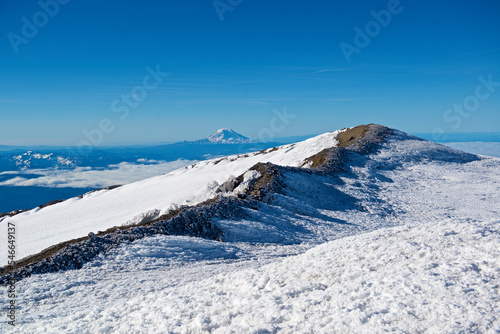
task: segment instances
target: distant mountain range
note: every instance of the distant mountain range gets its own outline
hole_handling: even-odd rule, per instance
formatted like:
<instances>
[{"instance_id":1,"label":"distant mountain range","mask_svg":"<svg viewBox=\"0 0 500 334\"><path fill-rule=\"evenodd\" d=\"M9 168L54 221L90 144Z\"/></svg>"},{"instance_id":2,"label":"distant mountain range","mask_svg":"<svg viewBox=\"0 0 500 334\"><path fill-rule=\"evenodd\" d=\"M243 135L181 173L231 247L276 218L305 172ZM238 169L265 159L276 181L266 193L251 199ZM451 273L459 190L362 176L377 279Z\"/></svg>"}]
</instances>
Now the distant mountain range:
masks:
<instances>
[{"instance_id":1,"label":"distant mountain range","mask_svg":"<svg viewBox=\"0 0 500 334\"><path fill-rule=\"evenodd\" d=\"M150 160L173 161L178 159L201 160L224 155L243 153L264 149L277 145L276 141L265 143L253 140L238 133L231 129L224 128L205 138L194 141L188 141L154 146L94 147L88 155L80 155L77 149L72 147L55 147L41 146L32 148L24 147L3 146L0 152L0 171L34 168L72 168L80 166L99 167L104 167L122 162L136 162L140 160Z\"/></svg>"},{"instance_id":2,"label":"distant mountain range","mask_svg":"<svg viewBox=\"0 0 500 334\"><path fill-rule=\"evenodd\" d=\"M105 167L123 162L136 163L141 160L173 161L178 159L199 160L204 160L220 156L243 153L270 148L279 145L303 141L312 136L300 136L277 138L271 142L263 142L249 138L229 128L221 128L211 135L202 139L157 145L141 146L94 147L87 155L80 155L75 147L49 146L8 146L0 145L0 171L10 171L23 169L44 168L54 168L67 169L81 166L96 167ZM448 141L500 141L500 133L464 134L448 134ZM432 140L432 135L419 134L423 138Z\"/></svg>"}]
</instances>

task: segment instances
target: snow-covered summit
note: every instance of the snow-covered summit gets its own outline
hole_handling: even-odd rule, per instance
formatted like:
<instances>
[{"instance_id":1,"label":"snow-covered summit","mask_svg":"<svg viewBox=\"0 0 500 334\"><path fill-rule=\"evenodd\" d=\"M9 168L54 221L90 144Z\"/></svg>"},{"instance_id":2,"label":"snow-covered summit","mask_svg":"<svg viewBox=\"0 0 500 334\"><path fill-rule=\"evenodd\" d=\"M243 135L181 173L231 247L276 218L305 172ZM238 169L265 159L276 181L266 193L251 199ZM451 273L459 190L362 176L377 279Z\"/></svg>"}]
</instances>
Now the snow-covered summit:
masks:
<instances>
[{"instance_id":1,"label":"snow-covered summit","mask_svg":"<svg viewBox=\"0 0 500 334\"><path fill-rule=\"evenodd\" d=\"M242 135L229 128L223 128L218 130L213 134L203 139L193 142L199 144L241 144L252 143L256 142L256 141Z\"/></svg>"}]
</instances>

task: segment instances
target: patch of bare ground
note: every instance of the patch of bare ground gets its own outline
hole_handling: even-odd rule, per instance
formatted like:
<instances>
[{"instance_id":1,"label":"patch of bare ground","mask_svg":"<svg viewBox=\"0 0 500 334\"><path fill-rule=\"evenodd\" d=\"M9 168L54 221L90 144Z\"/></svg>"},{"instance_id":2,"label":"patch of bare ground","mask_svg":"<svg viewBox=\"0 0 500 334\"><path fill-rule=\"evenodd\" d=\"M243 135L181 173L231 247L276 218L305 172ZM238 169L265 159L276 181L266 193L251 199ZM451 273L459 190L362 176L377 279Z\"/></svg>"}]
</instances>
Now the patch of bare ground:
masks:
<instances>
[{"instance_id":1,"label":"patch of bare ground","mask_svg":"<svg viewBox=\"0 0 500 334\"><path fill-rule=\"evenodd\" d=\"M390 128L376 124L370 124L366 125L361 125L345 130L336 137L339 142L338 146L347 148L352 151L365 154L371 153L392 134L392 130Z\"/></svg>"},{"instance_id":2,"label":"patch of bare ground","mask_svg":"<svg viewBox=\"0 0 500 334\"><path fill-rule=\"evenodd\" d=\"M338 134L336 139L337 139L339 143L338 146L341 147L347 147L355 143L358 139L363 137L367 133L369 129L372 124L368 124L370 125L362 125L347 129L344 131Z\"/></svg>"},{"instance_id":3,"label":"patch of bare ground","mask_svg":"<svg viewBox=\"0 0 500 334\"><path fill-rule=\"evenodd\" d=\"M379 144L383 143L391 133L390 128L375 124L369 124L367 125L362 125L347 129L337 135L338 146L325 149L305 160L302 166L328 173L343 171L343 167L346 162L347 151L353 151L362 154L367 154L372 152L377 148Z\"/></svg>"},{"instance_id":4,"label":"patch of bare ground","mask_svg":"<svg viewBox=\"0 0 500 334\"><path fill-rule=\"evenodd\" d=\"M309 167L311 170L330 174L336 173L344 171L344 165L346 162L347 152L345 148L341 147L334 147L325 149L314 155L306 159L305 160L301 167Z\"/></svg>"}]
</instances>

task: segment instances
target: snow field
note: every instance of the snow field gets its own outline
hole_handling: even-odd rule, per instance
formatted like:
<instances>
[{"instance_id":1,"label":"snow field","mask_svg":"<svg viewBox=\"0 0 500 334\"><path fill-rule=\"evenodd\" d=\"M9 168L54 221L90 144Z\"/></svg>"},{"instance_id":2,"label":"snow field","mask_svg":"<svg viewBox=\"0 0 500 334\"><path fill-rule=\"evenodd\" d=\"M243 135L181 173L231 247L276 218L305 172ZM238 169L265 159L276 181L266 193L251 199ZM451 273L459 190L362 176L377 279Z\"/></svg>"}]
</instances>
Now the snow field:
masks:
<instances>
[{"instance_id":1,"label":"snow field","mask_svg":"<svg viewBox=\"0 0 500 334\"><path fill-rule=\"evenodd\" d=\"M66 274L42 275L26 287L32 299L26 307L35 307L37 299L43 296L36 307L40 312L36 322L22 324L22 333L60 332L97 333L123 333L156 331L182 333L377 333L388 331L419 333L494 332L500 330L500 321L497 316L500 311L500 221L483 222L463 220L436 222L390 228L339 239L316 247L302 254L279 259L267 264L251 263L228 270L226 265L209 262L197 270L197 277L173 282L165 278L156 282L156 288L146 274L140 281L106 279L97 281L93 277L71 284ZM124 291L132 285L143 285L142 294L137 294L135 290L119 302L108 295L117 289ZM73 311L61 311L62 305L48 303L47 294L53 294L52 298L65 298L64 307ZM217 255L201 240L193 252ZM86 290L88 294L105 294L106 303L84 295ZM117 256L114 261L125 266L129 259ZM49 278L54 291L40 284ZM206 277L199 273L201 268L209 268ZM149 240L150 244L158 243L159 237ZM188 266L179 270L189 274ZM82 304L91 309L86 311L82 310Z\"/></svg>"}]
</instances>

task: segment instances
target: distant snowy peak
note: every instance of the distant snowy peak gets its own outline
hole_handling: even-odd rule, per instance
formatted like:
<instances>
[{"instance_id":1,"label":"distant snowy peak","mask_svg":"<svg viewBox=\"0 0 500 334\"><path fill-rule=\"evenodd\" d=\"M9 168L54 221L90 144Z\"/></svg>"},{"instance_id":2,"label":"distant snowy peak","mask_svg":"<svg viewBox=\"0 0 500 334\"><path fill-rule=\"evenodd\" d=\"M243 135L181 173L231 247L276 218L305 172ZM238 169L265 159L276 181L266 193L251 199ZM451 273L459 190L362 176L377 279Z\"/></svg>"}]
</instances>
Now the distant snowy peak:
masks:
<instances>
[{"instance_id":1,"label":"distant snowy peak","mask_svg":"<svg viewBox=\"0 0 500 334\"><path fill-rule=\"evenodd\" d=\"M193 143L204 144L238 144L253 143L258 141L256 141L248 138L238 133L231 129L225 128L220 129L215 133L206 138L196 141Z\"/></svg>"},{"instance_id":2,"label":"distant snowy peak","mask_svg":"<svg viewBox=\"0 0 500 334\"><path fill-rule=\"evenodd\" d=\"M221 129L217 130L218 131L207 138L206 138L209 142L214 143L234 143L247 142L251 141L249 138L237 133L231 129L225 128Z\"/></svg>"}]
</instances>

